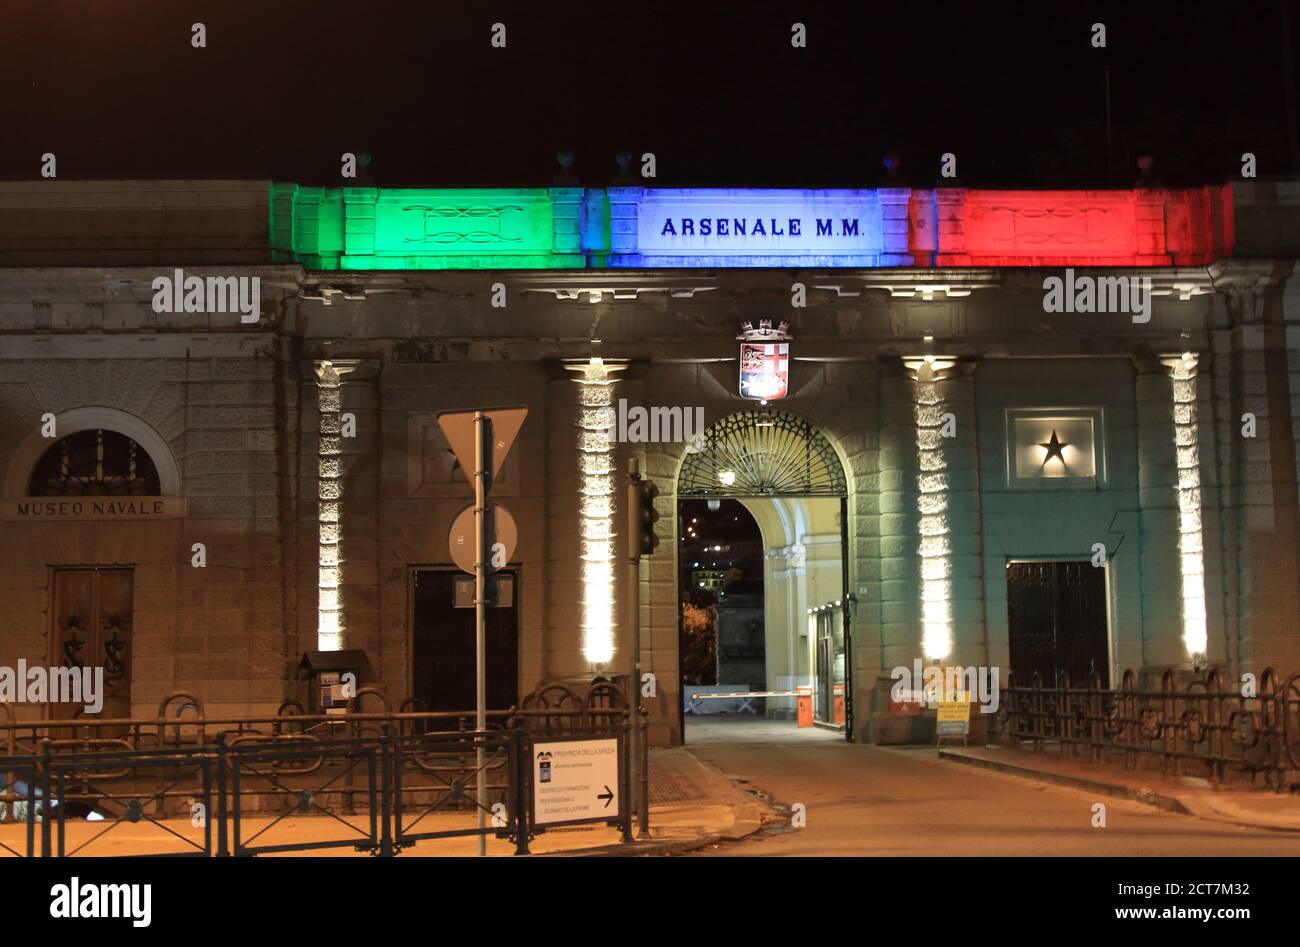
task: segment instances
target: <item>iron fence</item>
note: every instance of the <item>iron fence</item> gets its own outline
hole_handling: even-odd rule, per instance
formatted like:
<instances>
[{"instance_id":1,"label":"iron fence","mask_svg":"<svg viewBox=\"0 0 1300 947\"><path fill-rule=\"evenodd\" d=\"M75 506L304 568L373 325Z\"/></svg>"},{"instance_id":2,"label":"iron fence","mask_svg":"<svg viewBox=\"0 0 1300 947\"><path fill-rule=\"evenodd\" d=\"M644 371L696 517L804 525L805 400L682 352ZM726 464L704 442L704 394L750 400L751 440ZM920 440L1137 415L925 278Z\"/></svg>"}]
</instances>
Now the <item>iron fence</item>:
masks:
<instances>
[{"instance_id":1,"label":"iron fence","mask_svg":"<svg viewBox=\"0 0 1300 947\"><path fill-rule=\"evenodd\" d=\"M22 848L15 847L0 838L0 851L12 857L31 857L36 851L35 827L43 816L38 789L38 768L33 760L11 759L5 761L0 786L0 822L23 823L25 831L21 840L12 840Z\"/></svg>"},{"instance_id":2,"label":"iron fence","mask_svg":"<svg viewBox=\"0 0 1300 947\"><path fill-rule=\"evenodd\" d=\"M230 781L226 804L221 810L222 821L228 817L232 832L233 855L239 856L345 847L374 854L391 854L390 824L387 816L388 738L373 739L272 742L239 746L217 754ZM269 822L246 837L244 804L255 792L288 802ZM293 815L323 815L325 820L312 820L311 831L292 839L272 843L273 831ZM353 778L358 768L364 766L365 780L360 790L367 800L362 825L350 820L357 817L353 798L358 791ZM318 830L342 825L347 830L344 838L327 838Z\"/></svg>"},{"instance_id":3,"label":"iron fence","mask_svg":"<svg viewBox=\"0 0 1300 947\"><path fill-rule=\"evenodd\" d=\"M539 740L580 736L612 737L619 740L620 798L629 800L630 768L623 752L630 723L622 689L604 681L584 692L566 685L547 685L527 697L520 708L489 713L487 731L467 729L473 714L429 712L410 700L394 713L381 693L363 689L344 714L309 714L291 700L270 716L208 718L194 696L180 691L164 700L155 719L17 721L0 719L0 855L107 854L104 844L130 825L152 827L171 848L153 854L249 855L348 847L378 855L393 855L420 841L482 835L512 840L516 853L528 854L530 840L546 828L531 823L531 746ZM486 825L438 827L431 816L457 811L487 814ZM189 838L167 823L180 815L203 832ZM477 799L478 750L482 749L487 795ZM630 841L630 805L623 805L623 837ZM380 701L381 710L359 710L366 699ZM643 738L641 768L644 780L647 758Z\"/></svg>"},{"instance_id":4,"label":"iron fence","mask_svg":"<svg viewBox=\"0 0 1300 947\"><path fill-rule=\"evenodd\" d=\"M1300 767L1300 672L1283 680L1271 669L1264 670L1252 688L1250 680L1230 689L1219 670L1212 669L1197 675L1180 689L1174 672L1165 671L1158 690L1140 689L1133 670L1124 671L1119 689L1102 689L1099 674L1094 674L1086 686L1072 687L1066 674L1054 685L1043 685L1036 673L1026 687L1009 680L989 732L992 738L1040 752L1055 746L1062 757L1085 757L1092 762L1118 762L1131 769L1144 765L1159 768L1166 776L1201 775L1217 786L1237 773L1281 791Z\"/></svg>"},{"instance_id":5,"label":"iron fence","mask_svg":"<svg viewBox=\"0 0 1300 947\"><path fill-rule=\"evenodd\" d=\"M213 798L214 759L208 754L177 753L173 751L105 751L52 755L50 741L46 741L36 762L48 816L42 821L43 851L48 852L51 827L56 828L57 856L81 855L127 825L154 826L164 841L181 843L181 849L154 853L162 855L211 855L213 838L210 814ZM160 813L150 816L148 806L178 792L189 798L190 827L202 829L201 841L186 836L165 822ZM134 772L158 773L153 791L122 791L102 783ZM90 810L101 817L92 821L81 817L81 810ZM80 830L69 849L69 824Z\"/></svg>"},{"instance_id":6,"label":"iron fence","mask_svg":"<svg viewBox=\"0 0 1300 947\"><path fill-rule=\"evenodd\" d=\"M527 853L528 834L524 801L524 771L528 760L521 750L522 730L475 733L430 733L405 735L392 739L393 804L394 842L398 851L419 841L491 834L514 840L520 853ZM476 825L442 829L420 828L421 823L450 804L484 816L488 832ZM487 798L477 798L477 777L481 769L498 778L487 780ZM484 753L481 765L478 759L480 749Z\"/></svg>"}]
</instances>

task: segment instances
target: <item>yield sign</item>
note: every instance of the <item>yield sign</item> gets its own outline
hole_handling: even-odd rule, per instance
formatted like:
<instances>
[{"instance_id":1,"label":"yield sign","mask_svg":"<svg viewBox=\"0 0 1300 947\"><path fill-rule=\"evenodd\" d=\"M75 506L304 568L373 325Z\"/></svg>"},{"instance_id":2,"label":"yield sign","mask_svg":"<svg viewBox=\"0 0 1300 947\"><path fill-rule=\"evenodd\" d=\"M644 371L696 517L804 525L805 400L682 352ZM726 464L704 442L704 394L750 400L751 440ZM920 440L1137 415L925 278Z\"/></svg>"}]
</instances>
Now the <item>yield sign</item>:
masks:
<instances>
[{"instance_id":1,"label":"yield sign","mask_svg":"<svg viewBox=\"0 0 1300 947\"><path fill-rule=\"evenodd\" d=\"M472 485L474 475L477 469L475 419L476 409L438 412L437 420L462 469ZM528 413L527 406L507 406L481 410L490 422L489 466L490 478L495 479Z\"/></svg>"}]
</instances>

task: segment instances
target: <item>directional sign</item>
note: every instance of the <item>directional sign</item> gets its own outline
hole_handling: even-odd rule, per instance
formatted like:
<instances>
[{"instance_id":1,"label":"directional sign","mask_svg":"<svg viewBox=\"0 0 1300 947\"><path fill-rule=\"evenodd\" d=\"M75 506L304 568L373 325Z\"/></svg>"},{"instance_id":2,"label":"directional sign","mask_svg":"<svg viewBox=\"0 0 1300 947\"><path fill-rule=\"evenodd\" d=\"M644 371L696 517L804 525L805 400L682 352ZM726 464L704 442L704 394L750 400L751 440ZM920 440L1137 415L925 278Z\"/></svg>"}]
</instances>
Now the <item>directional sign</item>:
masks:
<instances>
[{"instance_id":1,"label":"directional sign","mask_svg":"<svg viewBox=\"0 0 1300 947\"><path fill-rule=\"evenodd\" d=\"M542 826L576 822L616 820L620 815L618 740L613 739L555 741L533 744L533 794L534 822Z\"/></svg>"},{"instance_id":2,"label":"directional sign","mask_svg":"<svg viewBox=\"0 0 1300 947\"><path fill-rule=\"evenodd\" d=\"M517 546L518 533L516 524L508 509L490 501L487 505L487 573L492 573L503 567L512 560ZM451 556L456 565L464 571L474 575L476 566L475 553L475 522L474 505L470 504L461 511L452 523L448 539ZM494 559L502 564L498 566L493 564Z\"/></svg>"},{"instance_id":3,"label":"directional sign","mask_svg":"<svg viewBox=\"0 0 1300 947\"><path fill-rule=\"evenodd\" d=\"M475 455L476 433L476 410L439 411L437 420L462 469L472 484L477 465ZM516 438L529 410L524 406L509 406L486 409L481 409L491 423L491 440L488 467L492 481L496 478L507 455Z\"/></svg>"}]
</instances>

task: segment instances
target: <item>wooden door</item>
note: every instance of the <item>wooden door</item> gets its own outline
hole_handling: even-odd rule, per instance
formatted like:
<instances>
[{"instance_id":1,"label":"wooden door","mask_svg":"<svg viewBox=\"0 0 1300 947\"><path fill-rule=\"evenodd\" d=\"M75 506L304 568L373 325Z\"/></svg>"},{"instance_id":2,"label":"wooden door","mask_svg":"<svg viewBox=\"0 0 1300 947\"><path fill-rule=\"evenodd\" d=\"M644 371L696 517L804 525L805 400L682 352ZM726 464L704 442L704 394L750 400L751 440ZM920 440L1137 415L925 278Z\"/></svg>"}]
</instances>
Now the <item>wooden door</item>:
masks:
<instances>
[{"instance_id":1,"label":"wooden door","mask_svg":"<svg viewBox=\"0 0 1300 947\"><path fill-rule=\"evenodd\" d=\"M129 568L57 569L54 574L54 621L50 667L103 668L103 706L98 715L102 719L131 717L131 640L133 617L133 570ZM52 702L50 715L52 719L68 719L78 715L82 705Z\"/></svg>"}]
</instances>

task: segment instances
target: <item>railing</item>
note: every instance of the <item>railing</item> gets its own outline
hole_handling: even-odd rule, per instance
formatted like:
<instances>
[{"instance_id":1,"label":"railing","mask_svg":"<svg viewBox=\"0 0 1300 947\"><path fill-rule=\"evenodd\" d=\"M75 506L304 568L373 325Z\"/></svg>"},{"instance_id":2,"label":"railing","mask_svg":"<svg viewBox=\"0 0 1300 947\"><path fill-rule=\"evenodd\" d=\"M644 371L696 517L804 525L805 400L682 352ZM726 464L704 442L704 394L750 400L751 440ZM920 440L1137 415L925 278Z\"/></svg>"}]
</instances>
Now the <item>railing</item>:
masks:
<instances>
[{"instance_id":1,"label":"railing","mask_svg":"<svg viewBox=\"0 0 1300 947\"><path fill-rule=\"evenodd\" d=\"M1159 690L1138 690L1134 671L1124 671L1119 689L1103 689L1096 673L1085 687L1071 687L1066 674L1055 686L1043 685L1036 673L1026 687L1009 680L990 730L991 737L1038 752L1055 745L1062 757L1082 757L1094 762L1118 762L1128 768L1159 767L1166 776L1201 775L1217 786L1236 773L1280 791L1288 787L1288 773L1300 772L1300 672L1283 680L1271 668L1264 671L1253 690L1245 685L1230 690L1220 671L1211 669L1179 689L1173 671L1163 673Z\"/></svg>"},{"instance_id":2,"label":"railing","mask_svg":"<svg viewBox=\"0 0 1300 947\"><path fill-rule=\"evenodd\" d=\"M624 693L615 683L599 682L584 690L550 684L529 695L516 710L489 712L487 731L467 729L472 713L430 713L410 699L395 713L382 693L363 688L344 714L306 714L296 702L287 702L272 716L206 718L196 697L179 691L163 701L153 719L15 721L0 719L0 856L103 854L129 832L134 836L127 848L138 854L141 830L150 829L168 847L150 854L252 854L344 847L390 856L419 841L477 835L509 838L522 855L541 828L530 822L531 745L536 741L566 737L615 737L619 742L623 837L630 842L631 794L624 748L630 723ZM433 814L488 814L487 826L438 824ZM484 750L486 798L476 798L479 748ZM362 712L362 701L379 701L382 710ZM310 815L321 818L293 826L292 817ZM646 769L643 737L641 770L644 790Z\"/></svg>"}]
</instances>

